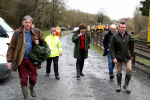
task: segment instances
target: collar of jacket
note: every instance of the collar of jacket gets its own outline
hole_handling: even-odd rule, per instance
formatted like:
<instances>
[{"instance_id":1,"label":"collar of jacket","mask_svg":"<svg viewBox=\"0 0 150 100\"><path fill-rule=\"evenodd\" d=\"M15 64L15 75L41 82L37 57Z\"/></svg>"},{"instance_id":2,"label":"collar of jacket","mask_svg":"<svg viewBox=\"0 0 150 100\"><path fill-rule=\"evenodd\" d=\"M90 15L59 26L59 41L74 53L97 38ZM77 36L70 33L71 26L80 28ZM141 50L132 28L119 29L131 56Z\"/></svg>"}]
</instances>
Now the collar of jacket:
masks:
<instances>
[{"instance_id":1,"label":"collar of jacket","mask_svg":"<svg viewBox=\"0 0 150 100\"><path fill-rule=\"evenodd\" d=\"M24 31L24 26L22 25L19 29L19 33L23 33ZM34 33L32 26L31 28L31 32L34 36L35 35L35 31Z\"/></svg>"},{"instance_id":2,"label":"collar of jacket","mask_svg":"<svg viewBox=\"0 0 150 100\"><path fill-rule=\"evenodd\" d=\"M111 34L111 30L109 30L108 33Z\"/></svg>"},{"instance_id":3,"label":"collar of jacket","mask_svg":"<svg viewBox=\"0 0 150 100\"><path fill-rule=\"evenodd\" d=\"M80 30L79 29L74 33L79 34ZM84 34L87 34L87 32L86 30Z\"/></svg>"},{"instance_id":4,"label":"collar of jacket","mask_svg":"<svg viewBox=\"0 0 150 100\"><path fill-rule=\"evenodd\" d=\"M57 36L55 34L55 36L50 33L50 37L53 38Z\"/></svg>"},{"instance_id":5,"label":"collar of jacket","mask_svg":"<svg viewBox=\"0 0 150 100\"><path fill-rule=\"evenodd\" d=\"M118 30L118 34L121 36L122 36L120 32ZM129 35L128 34L125 30L125 35Z\"/></svg>"}]
</instances>

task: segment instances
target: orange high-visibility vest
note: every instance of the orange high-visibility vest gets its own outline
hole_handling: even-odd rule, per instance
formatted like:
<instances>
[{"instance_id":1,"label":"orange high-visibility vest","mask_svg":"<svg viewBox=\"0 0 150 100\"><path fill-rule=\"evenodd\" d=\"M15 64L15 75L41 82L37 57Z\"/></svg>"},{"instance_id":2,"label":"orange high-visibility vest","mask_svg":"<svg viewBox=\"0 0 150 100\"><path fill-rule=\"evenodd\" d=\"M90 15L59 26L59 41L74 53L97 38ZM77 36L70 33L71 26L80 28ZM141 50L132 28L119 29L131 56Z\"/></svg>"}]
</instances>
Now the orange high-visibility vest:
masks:
<instances>
[{"instance_id":1,"label":"orange high-visibility vest","mask_svg":"<svg viewBox=\"0 0 150 100\"><path fill-rule=\"evenodd\" d=\"M60 27L56 27L56 36L58 36L59 38L61 30Z\"/></svg>"}]
</instances>

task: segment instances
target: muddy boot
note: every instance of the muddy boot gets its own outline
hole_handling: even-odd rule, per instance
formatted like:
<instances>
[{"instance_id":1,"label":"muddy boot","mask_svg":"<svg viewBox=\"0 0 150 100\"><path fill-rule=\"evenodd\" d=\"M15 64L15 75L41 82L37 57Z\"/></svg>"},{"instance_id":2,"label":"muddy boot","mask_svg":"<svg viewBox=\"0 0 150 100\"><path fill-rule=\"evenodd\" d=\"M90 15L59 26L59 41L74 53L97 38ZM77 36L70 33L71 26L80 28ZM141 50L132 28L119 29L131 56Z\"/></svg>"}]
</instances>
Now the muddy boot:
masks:
<instances>
[{"instance_id":1,"label":"muddy boot","mask_svg":"<svg viewBox=\"0 0 150 100\"><path fill-rule=\"evenodd\" d=\"M27 86L21 86L22 91L24 98L24 100L28 100L28 90Z\"/></svg>"},{"instance_id":2,"label":"muddy boot","mask_svg":"<svg viewBox=\"0 0 150 100\"><path fill-rule=\"evenodd\" d=\"M113 79L114 77L114 75L110 75L110 79Z\"/></svg>"},{"instance_id":3,"label":"muddy boot","mask_svg":"<svg viewBox=\"0 0 150 100\"><path fill-rule=\"evenodd\" d=\"M128 86L129 84L129 80L130 82L131 75L126 74L125 79L125 83L123 87L126 91L128 93L132 92L131 91Z\"/></svg>"},{"instance_id":4,"label":"muddy boot","mask_svg":"<svg viewBox=\"0 0 150 100\"><path fill-rule=\"evenodd\" d=\"M120 92L121 88L121 86L122 74L117 74L117 79L118 85L116 89L117 92Z\"/></svg>"},{"instance_id":5,"label":"muddy boot","mask_svg":"<svg viewBox=\"0 0 150 100\"><path fill-rule=\"evenodd\" d=\"M84 76L83 72L81 70L80 75L83 76Z\"/></svg>"},{"instance_id":6,"label":"muddy boot","mask_svg":"<svg viewBox=\"0 0 150 100\"><path fill-rule=\"evenodd\" d=\"M80 79L80 66L78 65L76 66L77 74L77 79Z\"/></svg>"},{"instance_id":7,"label":"muddy boot","mask_svg":"<svg viewBox=\"0 0 150 100\"><path fill-rule=\"evenodd\" d=\"M58 80L60 79L59 75L58 74L57 76L54 77Z\"/></svg>"},{"instance_id":8,"label":"muddy boot","mask_svg":"<svg viewBox=\"0 0 150 100\"><path fill-rule=\"evenodd\" d=\"M33 90L34 85L29 84L30 93L32 97L36 97L36 93L34 89Z\"/></svg>"}]
</instances>

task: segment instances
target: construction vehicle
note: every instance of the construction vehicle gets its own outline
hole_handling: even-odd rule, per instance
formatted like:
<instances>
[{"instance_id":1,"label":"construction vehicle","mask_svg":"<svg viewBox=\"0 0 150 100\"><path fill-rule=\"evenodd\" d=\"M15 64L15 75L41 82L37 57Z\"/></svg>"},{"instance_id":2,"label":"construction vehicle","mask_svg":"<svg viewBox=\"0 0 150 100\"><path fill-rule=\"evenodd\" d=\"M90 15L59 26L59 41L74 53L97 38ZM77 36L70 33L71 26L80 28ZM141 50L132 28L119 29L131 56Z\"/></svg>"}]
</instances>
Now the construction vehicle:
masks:
<instances>
[{"instance_id":1,"label":"construction vehicle","mask_svg":"<svg viewBox=\"0 0 150 100\"><path fill-rule=\"evenodd\" d=\"M106 24L104 25L105 27L105 31L109 31L110 29L110 25Z\"/></svg>"},{"instance_id":2,"label":"construction vehicle","mask_svg":"<svg viewBox=\"0 0 150 100\"><path fill-rule=\"evenodd\" d=\"M91 32L95 32L95 25L90 25L92 26L88 25L87 26L87 30Z\"/></svg>"},{"instance_id":3,"label":"construction vehicle","mask_svg":"<svg viewBox=\"0 0 150 100\"><path fill-rule=\"evenodd\" d=\"M104 31L104 27L100 24L102 23L96 25L96 32L98 32L102 33Z\"/></svg>"}]
</instances>

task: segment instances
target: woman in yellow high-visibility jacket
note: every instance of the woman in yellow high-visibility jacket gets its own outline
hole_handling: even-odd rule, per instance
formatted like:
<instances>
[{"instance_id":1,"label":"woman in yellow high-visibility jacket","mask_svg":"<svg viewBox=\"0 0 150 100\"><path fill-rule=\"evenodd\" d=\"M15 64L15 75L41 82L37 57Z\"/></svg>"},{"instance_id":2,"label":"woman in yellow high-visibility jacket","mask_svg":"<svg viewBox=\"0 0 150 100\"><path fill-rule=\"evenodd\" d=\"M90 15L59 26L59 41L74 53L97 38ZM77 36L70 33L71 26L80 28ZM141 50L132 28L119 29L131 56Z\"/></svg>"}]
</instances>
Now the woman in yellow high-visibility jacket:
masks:
<instances>
[{"instance_id":1,"label":"woman in yellow high-visibility jacket","mask_svg":"<svg viewBox=\"0 0 150 100\"><path fill-rule=\"evenodd\" d=\"M50 70L52 59L54 64L54 70L56 80L57 79L61 78L59 77L58 66L58 62L59 56L62 56L62 47L61 43L59 39L56 35L56 28L52 27L54 28L51 28L51 32L49 36L47 36L45 40L49 46L50 50L51 48L51 53L49 57L46 61L47 61L46 71L46 75L49 76L49 73L52 71Z\"/></svg>"}]
</instances>

